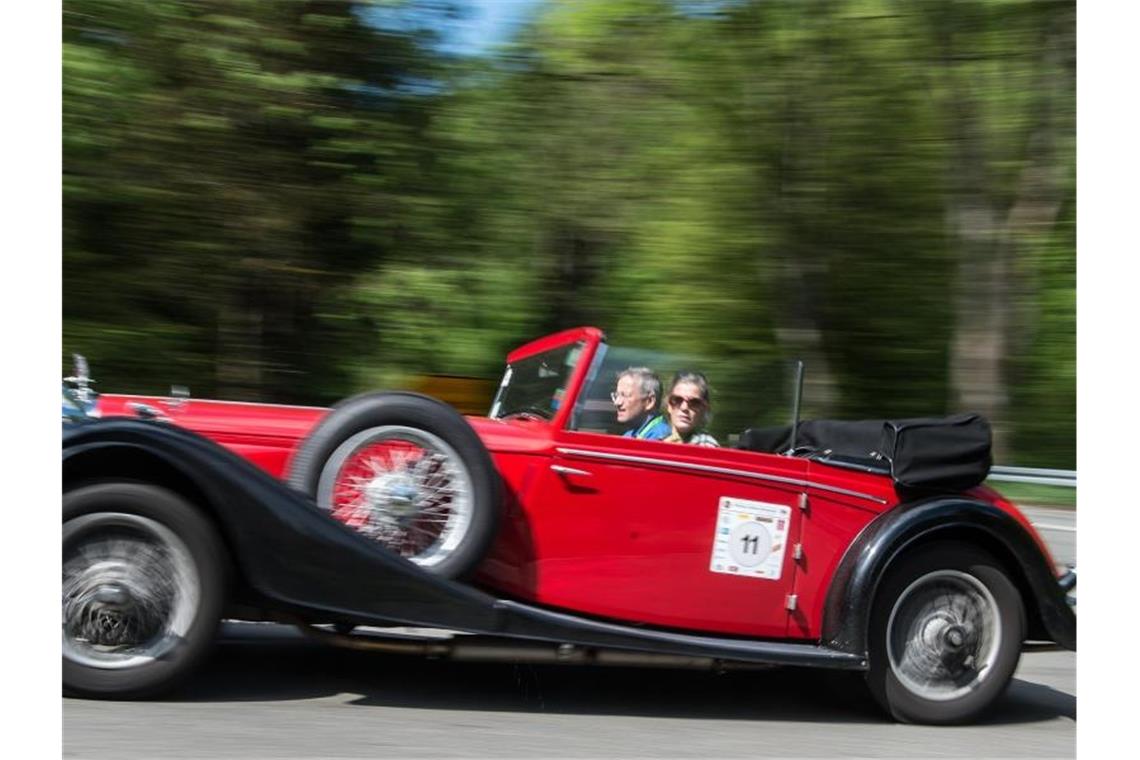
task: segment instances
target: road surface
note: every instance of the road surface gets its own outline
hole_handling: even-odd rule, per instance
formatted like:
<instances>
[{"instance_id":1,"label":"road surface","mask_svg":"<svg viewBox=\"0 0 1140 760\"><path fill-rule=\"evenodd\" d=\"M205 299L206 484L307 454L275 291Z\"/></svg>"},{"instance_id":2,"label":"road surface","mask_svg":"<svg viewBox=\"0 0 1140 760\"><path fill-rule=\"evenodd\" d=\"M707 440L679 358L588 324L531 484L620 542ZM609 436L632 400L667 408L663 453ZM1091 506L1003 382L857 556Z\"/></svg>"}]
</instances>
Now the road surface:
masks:
<instances>
[{"instance_id":1,"label":"road surface","mask_svg":"<svg viewBox=\"0 0 1140 760\"><path fill-rule=\"evenodd\" d=\"M218 758L547 757L705 757L995 757L1070 758L1075 756L1076 700L1076 654L1056 651L1024 653L1013 684L988 718L977 725L947 728L898 725L886 719L874 705L857 675L793 668L727 673L443 662L340 650L311 643L281 625L229 625L213 659L179 693L163 701L131 703L64 700L64 758ZM1029 509L1026 514L1037 524L1059 563L1075 562L1075 511Z\"/></svg>"}]
</instances>

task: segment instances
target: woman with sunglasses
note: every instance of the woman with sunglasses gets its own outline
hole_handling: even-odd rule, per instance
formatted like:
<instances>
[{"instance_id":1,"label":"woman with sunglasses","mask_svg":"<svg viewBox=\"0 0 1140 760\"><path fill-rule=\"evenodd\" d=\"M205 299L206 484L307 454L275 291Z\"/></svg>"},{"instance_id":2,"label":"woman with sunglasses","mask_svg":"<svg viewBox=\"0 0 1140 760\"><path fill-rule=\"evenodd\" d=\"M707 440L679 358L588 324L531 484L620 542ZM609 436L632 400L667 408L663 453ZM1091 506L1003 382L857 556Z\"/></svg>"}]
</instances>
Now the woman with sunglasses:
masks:
<instances>
[{"instance_id":1,"label":"woman with sunglasses","mask_svg":"<svg viewBox=\"0 0 1140 760\"><path fill-rule=\"evenodd\" d=\"M708 381L702 373L690 371L680 371L673 378L670 390L666 398L667 407L666 414L671 427L671 434L662 440L708 446L720 446L715 438L700 430L707 424L711 411Z\"/></svg>"}]
</instances>

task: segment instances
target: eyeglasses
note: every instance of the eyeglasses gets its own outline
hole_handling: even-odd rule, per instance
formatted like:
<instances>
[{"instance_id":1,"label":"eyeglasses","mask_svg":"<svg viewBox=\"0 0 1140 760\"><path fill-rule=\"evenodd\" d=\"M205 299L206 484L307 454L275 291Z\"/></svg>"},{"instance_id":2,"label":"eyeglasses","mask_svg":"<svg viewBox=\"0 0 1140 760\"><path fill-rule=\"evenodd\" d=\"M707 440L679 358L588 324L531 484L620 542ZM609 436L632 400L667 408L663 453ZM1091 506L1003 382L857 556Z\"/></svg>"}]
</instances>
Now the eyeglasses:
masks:
<instances>
[{"instance_id":1,"label":"eyeglasses","mask_svg":"<svg viewBox=\"0 0 1140 760\"><path fill-rule=\"evenodd\" d=\"M677 395L671 395L668 399L669 406L673 408L679 408L686 404L692 410L696 412L702 412L708 405L706 401L699 397L684 397Z\"/></svg>"},{"instance_id":2,"label":"eyeglasses","mask_svg":"<svg viewBox=\"0 0 1140 760\"><path fill-rule=\"evenodd\" d=\"M635 400L640 397L636 395L628 393L611 392L610 396L612 403L616 405L624 400L626 401Z\"/></svg>"}]
</instances>

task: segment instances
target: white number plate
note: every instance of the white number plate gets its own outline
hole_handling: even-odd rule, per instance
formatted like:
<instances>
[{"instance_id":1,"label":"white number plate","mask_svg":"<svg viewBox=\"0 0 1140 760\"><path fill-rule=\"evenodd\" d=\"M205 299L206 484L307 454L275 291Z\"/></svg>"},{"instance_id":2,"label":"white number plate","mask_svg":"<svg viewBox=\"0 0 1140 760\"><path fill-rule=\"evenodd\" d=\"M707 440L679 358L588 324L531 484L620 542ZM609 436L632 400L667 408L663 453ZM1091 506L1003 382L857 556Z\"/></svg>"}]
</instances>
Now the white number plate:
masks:
<instances>
[{"instance_id":1,"label":"white number plate","mask_svg":"<svg viewBox=\"0 0 1140 760\"><path fill-rule=\"evenodd\" d=\"M721 497L710 565L711 572L724 573L773 580L781 578L791 514L790 506L726 497Z\"/></svg>"}]
</instances>

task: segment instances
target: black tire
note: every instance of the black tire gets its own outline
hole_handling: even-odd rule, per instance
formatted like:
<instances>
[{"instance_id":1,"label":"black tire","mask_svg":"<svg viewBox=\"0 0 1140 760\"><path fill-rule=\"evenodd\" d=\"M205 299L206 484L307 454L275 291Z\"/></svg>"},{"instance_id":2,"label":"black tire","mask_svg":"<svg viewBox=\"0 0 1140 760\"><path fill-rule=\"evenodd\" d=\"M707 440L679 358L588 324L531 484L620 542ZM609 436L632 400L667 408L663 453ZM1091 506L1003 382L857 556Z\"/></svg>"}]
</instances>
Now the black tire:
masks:
<instances>
[{"instance_id":1,"label":"black tire","mask_svg":"<svg viewBox=\"0 0 1140 760\"><path fill-rule=\"evenodd\" d=\"M76 488L63 494L63 639L62 678L65 695L94 698L129 699L153 696L178 684L206 654L214 641L224 604L227 560L223 544L209 521L192 504L166 489L134 482L102 482Z\"/></svg>"},{"instance_id":2,"label":"black tire","mask_svg":"<svg viewBox=\"0 0 1140 760\"><path fill-rule=\"evenodd\" d=\"M346 400L333 409L302 443L290 466L288 484L308 495L333 516L439 577L456 578L470 572L482 559L494 537L499 517L499 478L492 459L475 431L459 413L444 403L418 394L394 392L365 394ZM378 454L371 460L366 451L392 444L411 447L411 460L398 462L391 454ZM343 501L350 470L364 460L372 473L348 488L348 508Z\"/></svg>"},{"instance_id":3,"label":"black tire","mask_svg":"<svg viewBox=\"0 0 1140 760\"><path fill-rule=\"evenodd\" d=\"M1017 666L1025 629L1025 614L1020 594L999 562L980 548L964 543L941 542L920 547L893 563L877 593L870 626L868 685L879 704L899 721L932 724L951 724L971 721L989 707L1006 689Z\"/></svg>"}]
</instances>

